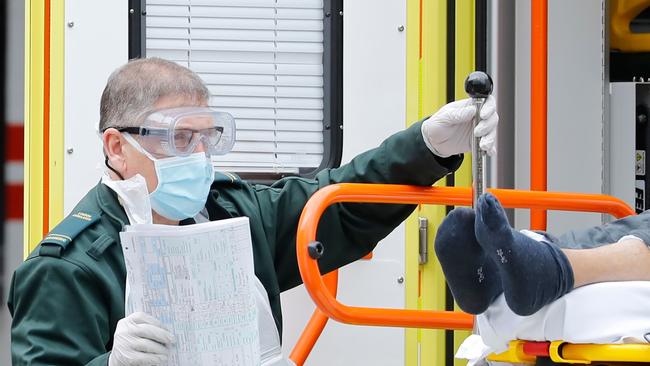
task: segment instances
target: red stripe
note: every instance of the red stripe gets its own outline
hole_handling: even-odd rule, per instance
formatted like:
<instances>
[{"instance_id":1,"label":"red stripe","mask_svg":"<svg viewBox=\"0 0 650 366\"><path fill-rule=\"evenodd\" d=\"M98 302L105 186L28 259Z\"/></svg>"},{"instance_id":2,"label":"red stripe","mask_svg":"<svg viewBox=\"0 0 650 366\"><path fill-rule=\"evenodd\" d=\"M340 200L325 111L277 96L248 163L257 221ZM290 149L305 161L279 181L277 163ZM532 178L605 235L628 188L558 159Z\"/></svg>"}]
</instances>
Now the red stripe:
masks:
<instances>
[{"instance_id":1,"label":"red stripe","mask_svg":"<svg viewBox=\"0 0 650 366\"><path fill-rule=\"evenodd\" d=\"M523 348L524 353L531 356L542 357L549 357L549 350L550 342L534 342L528 341L524 343Z\"/></svg>"},{"instance_id":2,"label":"red stripe","mask_svg":"<svg viewBox=\"0 0 650 366\"><path fill-rule=\"evenodd\" d=\"M5 156L7 162L22 162L24 159L24 126L17 124L7 124L5 130Z\"/></svg>"},{"instance_id":3,"label":"red stripe","mask_svg":"<svg viewBox=\"0 0 650 366\"><path fill-rule=\"evenodd\" d=\"M49 158L50 118L50 44L51 10L51 5L50 0L45 0L44 3L44 67L44 89L43 112L43 176L43 197L42 228L43 236L45 236L49 230Z\"/></svg>"},{"instance_id":4,"label":"red stripe","mask_svg":"<svg viewBox=\"0 0 650 366\"><path fill-rule=\"evenodd\" d=\"M10 184L5 186L5 214L7 220L16 219L23 219L23 185L15 184Z\"/></svg>"}]
</instances>

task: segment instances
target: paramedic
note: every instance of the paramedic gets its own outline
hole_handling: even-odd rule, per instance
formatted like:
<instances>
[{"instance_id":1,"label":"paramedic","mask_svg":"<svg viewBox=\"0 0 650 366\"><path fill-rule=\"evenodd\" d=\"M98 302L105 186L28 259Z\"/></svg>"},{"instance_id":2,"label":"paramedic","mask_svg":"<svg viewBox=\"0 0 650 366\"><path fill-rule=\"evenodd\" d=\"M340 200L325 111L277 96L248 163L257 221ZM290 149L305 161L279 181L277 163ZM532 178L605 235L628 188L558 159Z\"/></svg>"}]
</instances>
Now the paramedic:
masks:
<instances>
[{"instance_id":1,"label":"paramedic","mask_svg":"<svg viewBox=\"0 0 650 366\"><path fill-rule=\"evenodd\" d=\"M152 58L132 61L116 70L109 78L101 98L99 125L107 169L101 181L87 193L70 214L45 237L13 275L8 306L12 315L12 357L15 365L156 365L164 361L174 337L153 317L143 313L125 314L125 267L118 234L130 223L151 223L177 225L242 216L250 218L255 271L263 301L259 305L260 327L262 354L279 349L281 328L280 293L301 284L295 253L296 226L303 206L313 193L326 185L343 182L388 183L428 186L458 168L473 136L482 136L481 148L492 153L498 119L493 98L489 98L481 111L481 122L475 130L472 124L475 108L469 99L448 104L430 118L388 138L377 148L361 154L339 168L320 171L313 180L294 177L282 179L270 186L250 184L232 174L213 171L210 156L228 153L234 142L234 121L229 114L208 109L209 91L198 76L187 68L161 59ZM321 271L328 272L362 257L411 213L412 205L337 204L326 211L319 226L318 238L326 245L326 254L320 261Z\"/></svg>"}]
</instances>

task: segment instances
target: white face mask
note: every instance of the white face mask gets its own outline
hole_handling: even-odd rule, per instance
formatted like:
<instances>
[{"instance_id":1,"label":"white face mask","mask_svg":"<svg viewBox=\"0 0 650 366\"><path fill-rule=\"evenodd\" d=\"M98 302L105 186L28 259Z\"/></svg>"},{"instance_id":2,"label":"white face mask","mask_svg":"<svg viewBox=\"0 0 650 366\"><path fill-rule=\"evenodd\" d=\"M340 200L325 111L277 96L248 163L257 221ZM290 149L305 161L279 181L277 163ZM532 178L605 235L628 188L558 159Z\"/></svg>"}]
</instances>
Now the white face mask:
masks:
<instances>
[{"instance_id":1,"label":"white face mask","mask_svg":"<svg viewBox=\"0 0 650 366\"><path fill-rule=\"evenodd\" d=\"M151 206L158 214L169 219L180 220L196 216L204 208L214 177L214 173L212 165L209 159L204 153L200 152L183 157L174 156L161 159L155 158L142 148L133 137L125 132L124 138L135 148L153 161L158 179L158 184L155 190L149 194Z\"/></svg>"},{"instance_id":2,"label":"white face mask","mask_svg":"<svg viewBox=\"0 0 650 366\"><path fill-rule=\"evenodd\" d=\"M130 224L152 224L152 219L151 206L145 178L138 174L126 180L112 180L109 175L105 174L102 178L102 183L112 189L118 196L120 202L125 210Z\"/></svg>"}]
</instances>

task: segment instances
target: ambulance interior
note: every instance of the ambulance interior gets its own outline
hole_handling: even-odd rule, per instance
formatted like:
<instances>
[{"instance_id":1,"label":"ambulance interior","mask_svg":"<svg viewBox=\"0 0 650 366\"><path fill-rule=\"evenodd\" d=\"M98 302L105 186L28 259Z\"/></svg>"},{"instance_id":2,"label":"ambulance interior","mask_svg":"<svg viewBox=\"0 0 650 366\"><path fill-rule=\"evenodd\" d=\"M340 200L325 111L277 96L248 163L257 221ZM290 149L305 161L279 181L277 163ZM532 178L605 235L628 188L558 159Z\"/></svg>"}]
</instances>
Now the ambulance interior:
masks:
<instances>
[{"instance_id":1,"label":"ambulance interior","mask_svg":"<svg viewBox=\"0 0 650 366\"><path fill-rule=\"evenodd\" d=\"M153 56L173 60L199 73L212 93L211 106L231 113L237 121L237 141L232 153L213 162L216 169L235 173L251 181L270 182L291 175L311 177L319 170L338 166L453 100L467 98L463 81L475 69L491 75L500 118L496 155L485 159L485 185L502 201L514 228L559 232L593 226L649 210L650 159L645 159L650 145L650 0L218 0L100 0L7 0L0 4L4 55L0 104L5 141L1 154L3 239L0 243L0 365L10 365L10 317L5 305L12 272L48 230L56 225L102 175L102 150L96 133L100 94L110 72L132 58ZM467 158L459 170L431 188L354 186L328 187L314 196L304 210L296 244L304 285L283 293L283 353L298 365L474 365L486 357L493 364L552 364L631 365L650 364L650 283L604 283L580 288L525 320L505 310L472 317L456 307L432 248L437 226L454 206L471 206L472 159ZM371 255L321 278L317 263L320 253L314 240L317 220L325 206L339 201L419 204L413 214L378 245ZM480 340L473 333L476 325L483 330Z\"/></svg>"}]
</instances>

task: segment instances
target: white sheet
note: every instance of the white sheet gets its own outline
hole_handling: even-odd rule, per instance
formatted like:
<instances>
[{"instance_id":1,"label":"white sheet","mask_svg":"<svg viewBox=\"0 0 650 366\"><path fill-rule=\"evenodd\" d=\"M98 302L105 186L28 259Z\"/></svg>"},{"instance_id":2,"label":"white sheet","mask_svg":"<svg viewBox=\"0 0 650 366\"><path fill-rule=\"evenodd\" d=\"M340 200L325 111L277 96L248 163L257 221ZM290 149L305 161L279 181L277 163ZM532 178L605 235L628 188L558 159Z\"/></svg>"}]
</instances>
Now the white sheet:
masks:
<instances>
[{"instance_id":1,"label":"white sheet","mask_svg":"<svg viewBox=\"0 0 650 366\"><path fill-rule=\"evenodd\" d=\"M650 281L631 281L629 282L611 282L595 284L578 288L532 315L523 317L515 314L507 307L504 296L500 296L483 314L477 316L476 320L480 336L489 351L499 353L507 350L509 341L517 339L536 341L547 341L562 340L572 343L587 343L606 344L647 342L646 333L650 339ZM467 353L456 356L463 358L475 358L477 351ZM467 341L467 347L476 349L477 340ZM474 357L466 357L473 353Z\"/></svg>"}]
</instances>

